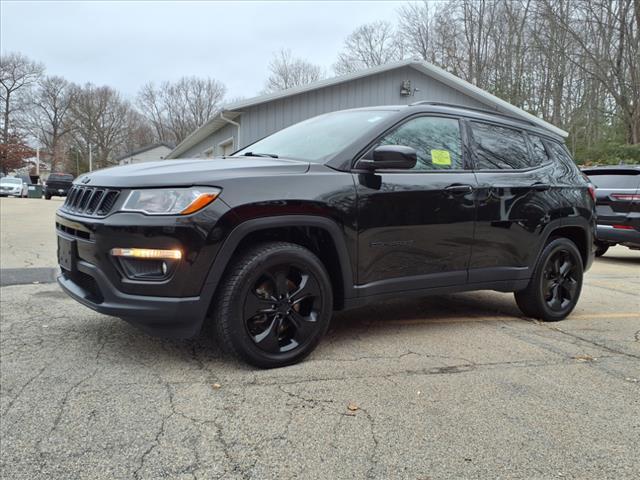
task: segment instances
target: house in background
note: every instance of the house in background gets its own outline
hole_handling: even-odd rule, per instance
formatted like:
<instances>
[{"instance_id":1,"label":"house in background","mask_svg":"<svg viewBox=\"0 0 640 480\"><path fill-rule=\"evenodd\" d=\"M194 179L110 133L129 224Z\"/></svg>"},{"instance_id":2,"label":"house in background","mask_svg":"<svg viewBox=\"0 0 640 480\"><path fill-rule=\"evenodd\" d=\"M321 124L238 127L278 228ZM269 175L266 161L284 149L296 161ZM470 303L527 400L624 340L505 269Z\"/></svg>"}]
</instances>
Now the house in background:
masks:
<instances>
[{"instance_id":1,"label":"house in background","mask_svg":"<svg viewBox=\"0 0 640 480\"><path fill-rule=\"evenodd\" d=\"M168 144L162 143L158 143L156 144L148 145L146 146L121 156L116 159L119 165L125 165L166 159L173 148Z\"/></svg>"},{"instance_id":2,"label":"house in background","mask_svg":"<svg viewBox=\"0 0 640 480\"><path fill-rule=\"evenodd\" d=\"M285 127L320 114L338 110L380 105L405 105L420 101L439 102L495 111L516 117L566 137L566 132L429 63L412 60L407 60L387 64L346 75L323 80L314 83L229 104L214 117L186 138L166 158L202 158L226 155L231 153Z\"/></svg>"}]
</instances>

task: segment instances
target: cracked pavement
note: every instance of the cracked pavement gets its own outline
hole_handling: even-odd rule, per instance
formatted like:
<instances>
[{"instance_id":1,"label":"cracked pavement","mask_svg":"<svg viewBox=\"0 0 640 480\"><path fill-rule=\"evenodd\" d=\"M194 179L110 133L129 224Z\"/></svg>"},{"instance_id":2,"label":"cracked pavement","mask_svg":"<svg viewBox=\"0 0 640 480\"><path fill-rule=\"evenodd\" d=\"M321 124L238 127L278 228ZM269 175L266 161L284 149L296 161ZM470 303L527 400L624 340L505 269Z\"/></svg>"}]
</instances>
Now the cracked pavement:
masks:
<instances>
[{"instance_id":1,"label":"cracked pavement","mask_svg":"<svg viewBox=\"0 0 640 480\"><path fill-rule=\"evenodd\" d=\"M572 316L563 322L546 324L522 318L511 295L488 291L383 303L335 315L329 333L314 353L300 365L268 371L256 370L222 355L209 330L195 340L180 341L150 337L118 319L100 315L68 299L55 284L5 286L0 289L0 477L15 479L250 479L276 478L361 479L531 478L632 479L640 469L640 253L614 247L588 271L581 301Z\"/></svg>"}]
</instances>

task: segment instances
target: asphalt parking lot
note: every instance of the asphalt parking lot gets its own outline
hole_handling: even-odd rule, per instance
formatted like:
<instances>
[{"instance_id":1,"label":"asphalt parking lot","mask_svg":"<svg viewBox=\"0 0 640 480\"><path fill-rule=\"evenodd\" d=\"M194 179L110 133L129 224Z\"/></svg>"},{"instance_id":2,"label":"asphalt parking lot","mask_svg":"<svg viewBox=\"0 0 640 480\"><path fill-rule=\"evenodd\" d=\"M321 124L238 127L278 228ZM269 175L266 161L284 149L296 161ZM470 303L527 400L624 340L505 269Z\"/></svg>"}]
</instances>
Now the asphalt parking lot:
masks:
<instances>
[{"instance_id":1,"label":"asphalt parking lot","mask_svg":"<svg viewBox=\"0 0 640 480\"><path fill-rule=\"evenodd\" d=\"M196 340L174 341L149 337L117 319L100 315L68 299L46 276L29 277L25 268L46 270L56 266L53 213L61 201L0 199L3 277L14 279L0 289L1 476L8 479L307 478L347 479L542 478L618 479L637 478L640 458L640 254L617 246L596 262L588 274L580 303L568 321L547 325L521 317L511 294L479 292L380 304L336 315L328 336L304 364L263 372L225 358L207 332Z\"/></svg>"}]
</instances>

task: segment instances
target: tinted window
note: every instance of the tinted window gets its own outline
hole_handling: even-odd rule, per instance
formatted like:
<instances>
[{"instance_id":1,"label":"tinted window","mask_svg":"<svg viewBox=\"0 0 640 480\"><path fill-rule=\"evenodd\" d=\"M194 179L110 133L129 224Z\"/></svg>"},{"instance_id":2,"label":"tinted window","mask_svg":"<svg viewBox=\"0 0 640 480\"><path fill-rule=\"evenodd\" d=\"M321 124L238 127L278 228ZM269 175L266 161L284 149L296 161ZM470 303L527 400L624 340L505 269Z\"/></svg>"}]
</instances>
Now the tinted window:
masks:
<instances>
[{"instance_id":1,"label":"tinted window","mask_svg":"<svg viewBox=\"0 0 640 480\"><path fill-rule=\"evenodd\" d=\"M408 121L383 138L377 145L399 145L412 147L416 150L418 159L414 170L462 169L461 140L458 119L435 117L420 117Z\"/></svg>"},{"instance_id":2,"label":"tinted window","mask_svg":"<svg viewBox=\"0 0 640 480\"><path fill-rule=\"evenodd\" d=\"M50 174L49 178L50 180L65 181L71 181L73 180L73 176L69 174Z\"/></svg>"},{"instance_id":3,"label":"tinted window","mask_svg":"<svg viewBox=\"0 0 640 480\"><path fill-rule=\"evenodd\" d=\"M331 113L312 118L279 131L235 153L232 157L238 157L251 152L258 155L275 155L279 157L302 160L321 163L331 158L394 112L390 110L351 110Z\"/></svg>"},{"instance_id":4,"label":"tinted window","mask_svg":"<svg viewBox=\"0 0 640 480\"><path fill-rule=\"evenodd\" d=\"M634 189L640 187L640 175L630 174L619 174L590 172L585 172L593 184L598 188L613 189L617 188L630 189Z\"/></svg>"},{"instance_id":5,"label":"tinted window","mask_svg":"<svg viewBox=\"0 0 640 480\"><path fill-rule=\"evenodd\" d=\"M540 138L534 135L528 135L532 145L532 152L533 156L532 161L532 166L539 165L549 162L549 157L546 151L544 144Z\"/></svg>"},{"instance_id":6,"label":"tinted window","mask_svg":"<svg viewBox=\"0 0 640 480\"><path fill-rule=\"evenodd\" d=\"M518 169L527 168L531 166L528 156L528 152L524 136L521 132L513 129L487 124L472 122L471 126L474 143L474 150L478 169Z\"/></svg>"},{"instance_id":7,"label":"tinted window","mask_svg":"<svg viewBox=\"0 0 640 480\"><path fill-rule=\"evenodd\" d=\"M551 156L555 159L562 160L571 164L574 164L574 162L570 155L564 146L554 141L548 141L547 143Z\"/></svg>"}]
</instances>

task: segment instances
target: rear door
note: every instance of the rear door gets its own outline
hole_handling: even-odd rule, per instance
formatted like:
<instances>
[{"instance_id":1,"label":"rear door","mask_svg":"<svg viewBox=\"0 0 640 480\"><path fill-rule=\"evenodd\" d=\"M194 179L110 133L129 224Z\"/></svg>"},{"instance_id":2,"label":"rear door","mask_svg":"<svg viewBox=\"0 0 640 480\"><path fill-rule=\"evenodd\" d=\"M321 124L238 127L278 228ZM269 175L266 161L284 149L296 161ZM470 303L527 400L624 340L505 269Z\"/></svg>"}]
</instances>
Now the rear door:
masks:
<instances>
[{"instance_id":1,"label":"rear door","mask_svg":"<svg viewBox=\"0 0 640 480\"><path fill-rule=\"evenodd\" d=\"M528 138L527 134L522 130L488 122L469 120L466 124L478 184L476 197L477 215L474 244L469 267L469 283L476 283L507 280L521 280L530 277L530 267L537 253L540 232L549 220L550 200L553 187L550 183L551 162L543 142L537 137Z\"/></svg>"},{"instance_id":2,"label":"rear door","mask_svg":"<svg viewBox=\"0 0 640 480\"><path fill-rule=\"evenodd\" d=\"M358 283L365 286L360 295L367 295L397 290L406 290L465 284L473 237L475 210L473 198L475 179L473 172L465 168L459 119L442 116L417 116L409 119L380 138L371 149L379 145L402 145L414 148L418 153L418 161L414 169L355 174L358 204Z\"/></svg>"}]
</instances>

